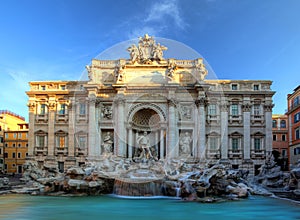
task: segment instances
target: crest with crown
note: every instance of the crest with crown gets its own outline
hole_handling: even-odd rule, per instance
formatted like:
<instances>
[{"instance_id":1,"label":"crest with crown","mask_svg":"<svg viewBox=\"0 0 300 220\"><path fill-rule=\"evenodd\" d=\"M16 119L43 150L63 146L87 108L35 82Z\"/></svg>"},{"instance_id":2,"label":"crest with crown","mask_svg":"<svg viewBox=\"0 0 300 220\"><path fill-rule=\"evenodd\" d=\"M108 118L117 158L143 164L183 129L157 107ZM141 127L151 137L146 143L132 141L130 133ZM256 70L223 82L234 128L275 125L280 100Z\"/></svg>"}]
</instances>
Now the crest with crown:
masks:
<instances>
[{"instance_id":1,"label":"crest with crown","mask_svg":"<svg viewBox=\"0 0 300 220\"><path fill-rule=\"evenodd\" d=\"M153 37L151 37L147 34L145 34L144 37L139 37L139 41L137 46L133 44L127 49L130 53L130 58L132 63L139 62L137 63L144 64L150 64L154 61L160 62L160 61L164 60L163 55L163 51L167 50L167 47L159 44L161 43L156 43Z\"/></svg>"}]
</instances>

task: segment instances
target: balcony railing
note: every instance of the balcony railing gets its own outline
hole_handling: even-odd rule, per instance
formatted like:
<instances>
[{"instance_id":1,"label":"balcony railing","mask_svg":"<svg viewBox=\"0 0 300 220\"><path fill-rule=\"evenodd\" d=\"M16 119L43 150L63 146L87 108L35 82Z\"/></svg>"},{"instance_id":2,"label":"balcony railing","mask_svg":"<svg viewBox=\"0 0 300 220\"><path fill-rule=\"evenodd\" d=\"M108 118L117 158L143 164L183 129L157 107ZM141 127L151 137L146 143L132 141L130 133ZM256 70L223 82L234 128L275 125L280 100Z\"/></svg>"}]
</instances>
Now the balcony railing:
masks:
<instances>
[{"instance_id":1,"label":"balcony railing","mask_svg":"<svg viewBox=\"0 0 300 220\"><path fill-rule=\"evenodd\" d=\"M207 115L207 123L218 123L220 119L219 115Z\"/></svg>"},{"instance_id":2,"label":"balcony railing","mask_svg":"<svg viewBox=\"0 0 300 220\"><path fill-rule=\"evenodd\" d=\"M34 151L35 149L35 155L42 154L43 155L47 155L48 150L46 149L49 149L45 146L46 147L35 147Z\"/></svg>"},{"instance_id":3,"label":"balcony railing","mask_svg":"<svg viewBox=\"0 0 300 220\"><path fill-rule=\"evenodd\" d=\"M48 120L48 114L37 114L35 117L36 122L47 122Z\"/></svg>"},{"instance_id":4,"label":"balcony railing","mask_svg":"<svg viewBox=\"0 0 300 220\"><path fill-rule=\"evenodd\" d=\"M254 159L264 159L265 157L265 150L251 150L251 158Z\"/></svg>"},{"instance_id":5,"label":"balcony railing","mask_svg":"<svg viewBox=\"0 0 300 220\"><path fill-rule=\"evenodd\" d=\"M251 118L251 122L252 124L259 123L263 123L264 121L264 115L252 115Z\"/></svg>"},{"instance_id":6,"label":"balcony railing","mask_svg":"<svg viewBox=\"0 0 300 220\"><path fill-rule=\"evenodd\" d=\"M242 123L243 117L242 119L242 115L229 115L229 123L240 123L238 124Z\"/></svg>"},{"instance_id":7,"label":"balcony railing","mask_svg":"<svg viewBox=\"0 0 300 220\"><path fill-rule=\"evenodd\" d=\"M243 157L243 151L241 150L234 150L230 149L229 151L228 149L228 155L230 159L242 159Z\"/></svg>"},{"instance_id":8,"label":"balcony railing","mask_svg":"<svg viewBox=\"0 0 300 220\"><path fill-rule=\"evenodd\" d=\"M81 156L87 155L87 149L85 148L78 148L78 146L75 150L75 151L76 156L80 156L83 155Z\"/></svg>"},{"instance_id":9,"label":"balcony railing","mask_svg":"<svg viewBox=\"0 0 300 220\"><path fill-rule=\"evenodd\" d=\"M67 122L68 120L68 114L56 114L56 121L59 122Z\"/></svg>"},{"instance_id":10,"label":"balcony railing","mask_svg":"<svg viewBox=\"0 0 300 220\"><path fill-rule=\"evenodd\" d=\"M55 154L56 156L60 154L62 154L66 156L68 155L68 148L64 147L63 148L59 147L55 148Z\"/></svg>"},{"instance_id":11,"label":"balcony railing","mask_svg":"<svg viewBox=\"0 0 300 220\"><path fill-rule=\"evenodd\" d=\"M210 159L220 159L220 150L209 150L211 149L207 150L207 158Z\"/></svg>"}]
</instances>

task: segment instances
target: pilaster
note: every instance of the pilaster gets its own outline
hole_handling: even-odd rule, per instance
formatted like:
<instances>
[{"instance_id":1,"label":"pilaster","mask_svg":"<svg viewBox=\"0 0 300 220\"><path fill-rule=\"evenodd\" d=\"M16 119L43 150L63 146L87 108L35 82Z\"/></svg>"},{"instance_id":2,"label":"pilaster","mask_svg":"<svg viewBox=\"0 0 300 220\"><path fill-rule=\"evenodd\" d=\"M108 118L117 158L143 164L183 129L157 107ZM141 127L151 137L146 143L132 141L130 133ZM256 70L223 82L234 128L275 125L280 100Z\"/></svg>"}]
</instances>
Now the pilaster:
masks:
<instances>
[{"instance_id":1,"label":"pilaster","mask_svg":"<svg viewBox=\"0 0 300 220\"><path fill-rule=\"evenodd\" d=\"M74 132L75 120L75 103L74 98L70 98L70 102L68 106L68 111L69 109L68 116L69 114L69 118L68 122L69 122L68 128L69 126L68 143L68 157L73 158L74 158L75 154L75 143L74 136L75 130Z\"/></svg>"},{"instance_id":2,"label":"pilaster","mask_svg":"<svg viewBox=\"0 0 300 220\"><path fill-rule=\"evenodd\" d=\"M243 150L244 155L244 159L246 160L250 159L251 140L250 137L250 120L251 114L250 116L251 110L251 105L248 103L244 103L242 107L243 111L243 138L244 152Z\"/></svg>"},{"instance_id":3,"label":"pilaster","mask_svg":"<svg viewBox=\"0 0 300 220\"><path fill-rule=\"evenodd\" d=\"M89 115L88 134L88 157L91 158L95 158L96 154L95 156L96 136L96 119L95 110L96 98L95 94L91 94L90 96L89 94Z\"/></svg>"},{"instance_id":4,"label":"pilaster","mask_svg":"<svg viewBox=\"0 0 300 220\"><path fill-rule=\"evenodd\" d=\"M226 102L224 101L223 100L220 107L221 109L221 159L227 160L228 158L228 107Z\"/></svg>"},{"instance_id":5,"label":"pilaster","mask_svg":"<svg viewBox=\"0 0 300 220\"><path fill-rule=\"evenodd\" d=\"M55 133L54 128L55 122L56 106L56 102L54 97L50 97L49 100L49 107L48 130L48 156L49 158L54 156L55 142Z\"/></svg>"},{"instance_id":6,"label":"pilaster","mask_svg":"<svg viewBox=\"0 0 300 220\"><path fill-rule=\"evenodd\" d=\"M265 117L265 127L266 143L265 148L266 146L266 153L269 154L272 152L272 141L273 143L272 136L272 109L274 105L271 102L270 104L266 104L264 107Z\"/></svg>"},{"instance_id":7,"label":"pilaster","mask_svg":"<svg viewBox=\"0 0 300 220\"><path fill-rule=\"evenodd\" d=\"M206 115L205 111L206 99L203 95L202 97L200 97L196 100L196 104L198 113L198 123L197 127L198 135L198 139L197 141L199 144L197 152L197 157L200 158L200 162L201 161L205 160L206 148L206 121L205 119Z\"/></svg>"}]
</instances>

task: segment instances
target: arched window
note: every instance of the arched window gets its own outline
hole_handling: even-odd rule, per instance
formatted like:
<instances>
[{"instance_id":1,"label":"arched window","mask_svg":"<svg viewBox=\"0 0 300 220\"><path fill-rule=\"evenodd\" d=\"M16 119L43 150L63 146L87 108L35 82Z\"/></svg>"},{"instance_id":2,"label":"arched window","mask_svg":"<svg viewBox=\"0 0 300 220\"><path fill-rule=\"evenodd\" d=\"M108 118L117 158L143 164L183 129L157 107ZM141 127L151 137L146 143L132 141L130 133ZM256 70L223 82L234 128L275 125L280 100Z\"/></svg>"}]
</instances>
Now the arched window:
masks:
<instances>
[{"instance_id":1,"label":"arched window","mask_svg":"<svg viewBox=\"0 0 300 220\"><path fill-rule=\"evenodd\" d=\"M281 120L280 125L281 128L286 128L286 121L285 120Z\"/></svg>"},{"instance_id":2,"label":"arched window","mask_svg":"<svg viewBox=\"0 0 300 220\"><path fill-rule=\"evenodd\" d=\"M273 128L277 128L277 120L273 120L272 122L272 126Z\"/></svg>"}]
</instances>

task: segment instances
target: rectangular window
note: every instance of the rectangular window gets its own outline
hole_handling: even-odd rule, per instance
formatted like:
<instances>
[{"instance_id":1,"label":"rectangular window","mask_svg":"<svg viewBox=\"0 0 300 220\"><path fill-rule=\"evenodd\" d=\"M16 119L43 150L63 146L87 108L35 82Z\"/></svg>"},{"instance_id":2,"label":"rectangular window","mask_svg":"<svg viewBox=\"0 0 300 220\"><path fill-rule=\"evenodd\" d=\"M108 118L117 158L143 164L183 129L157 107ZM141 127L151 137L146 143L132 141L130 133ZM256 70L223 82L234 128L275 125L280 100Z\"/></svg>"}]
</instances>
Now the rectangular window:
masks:
<instances>
[{"instance_id":1,"label":"rectangular window","mask_svg":"<svg viewBox=\"0 0 300 220\"><path fill-rule=\"evenodd\" d=\"M210 104L208 108L208 111L209 115L216 115L217 114L216 109L216 105L214 104Z\"/></svg>"},{"instance_id":2,"label":"rectangular window","mask_svg":"<svg viewBox=\"0 0 300 220\"><path fill-rule=\"evenodd\" d=\"M79 112L80 115L85 115L86 113L86 107L85 103L80 103L79 109L80 107Z\"/></svg>"},{"instance_id":3,"label":"rectangular window","mask_svg":"<svg viewBox=\"0 0 300 220\"><path fill-rule=\"evenodd\" d=\"M6 151L4 154L4 158L8 158L8 153Z\"/></svg>"},{"instance_id":4,"label":"rectangular window","mask_svg":"<svg viewBox=\"0 0 300 220\"><path fill-rule=\"evenodd\" d=\"M295 114L294 117L294 123L296 123L300 121L300 112L299 112Z\"/></svg>"},{"instance_id":5,"label":"rectangular window","mask_svg":"<svg viewBox=\"0 0 300 220\"><path fill-rule=\"evenodd\" d=\"M253 106L253 111L254 115L260 115L260 105L256 104Z\"/></svg>"},{"instance_id":6,"label":"rectangular window","mask_svg":"<svg viewBox=\"0 0 300 220\"><path fill-rule=\"evenodd\" d=\"M286 149L282 149L282 157L286 157L287 155L287 150Z\"/></svg>"},{"instance_id":7,"label":"rectangular window","mask_svg":"<svg viewBox=\"0 0 300 220\"><path fill-rule=\"evenodd\" d=\"M57 136L56 139L56 143L57 141L56 146L59 148L65 148L66 147L65 142L65 136Z\"/></svg>"},{"instance_id":8,"label":"rectangular window","mask_svg":"<svg viewBox=\"0 0 300 220\"><path fill-rule=\"evenodd\" d=\"M66 114L66 104L60 104L59 114L63 115Z\"/></svg>"},{"instance_id":9,"label":"rectangular window","mask_svg":"<svg viewBox=\"0 0 300 220\"><path fill-rule=\"evenodd\" d=\"M5 133L5 138L8 139L8 133Z\"/></svg>"},{"instance_id":10,"label":"rectangular window","mask_svg":"<svg viewBox=\"0 0 300 220\"><path fill-rule=\"evenodd\" d=\"M259 90L259 85L257 84L256 83L253 87L254 90L257 91Z\"/></svg>"},{"instance_id":11,"label":"rectangular window","mask_svg":"<svg viewBox=\"0 0 300 220\"><path fill-rule=\"evenodd\" d=\"M46 114L46 104L41 104L40 107L40 114L42 115Z\"/></svg>"},{"instance_id":12,"label":"rectangular window","mask_svg":"<svg viewBox=\"0 0 300 220\"><path fill-rule=\"evenodd\" d=\"M293 99L293 107L295 107L299 105L299 96L297 96L297 97Z\"/></svg>"},{"instance_id":13,"label":"rectangular window","mask_svg":"<svg viewBox=\"0 0 300 220\"><path fill-rule=\"evenodd\" d=\"M86 137L79 137L79 148L81 149L85 149L86 147Z\"/></svg>"},{"instance_id":14,"label":"rectangular window","mask_svg":"<svg viewBox=\"0 0 300 220\"><path fill-rule=\"evenodd\" d=\"M238 152L239 148L239 142L238 144L239 140L238 138L233 138L232 141L232 151L234 152Z\"/></svg>"},{"instance_id":15,"label":"rectangular window","mask_svg":"<svg viewBox=\"0 0 300 220\"><path fill-rule=\"evenodd\" d=\"M41 90L46 90L46 87L45 86L41 86Z\"/></svg>"},{"instance_id":16,"label":"rectangular window","mask_svg":"<svg viewBox=\"0 0 300 220\"><path fill-rule=\"evenodd\" d=\"M44 147L45 145L45 136L36 136L36 146L39 147Z\"/></svg>"},{"instance_id":17,"label":"rectangular window","mask_svg":"<svg viewBox=\"0 0 300 220\"><path fill-rule=\"evenodd\" d=\"M274 120L272 122L272 128L277 128L277 122L278 121Z\"/></svg>"},{"instance_id":18,"label":"rectangular window","mask_svg":"<svg viewBox=\"0 0 300 220\"><path fill-rule=\"evenodd\" d=\"M254 147L255 151L260 151L261 149L261 139L259 138L255 138L254 141Z\"/></svg>"},{"instance_id":19,"label":"rectangular window","mask_svg":"<svg viewBox=\"0 0 300 220\"><path fill-rule=\"evenodd\" d=\"M0 137L0 143L3 143L3 137Z\"/></svg>"},{"instance_id":20,"label":"rectangular window","mask_svg":"<svg viewBox=\"0 0 300 220\"><path fill-rule=\"evenodd\" d=\"M295 138L296 140L300 139L300 131L299 126L296 130L295 128Z\"/></svg>"},{"instance_id":21,"label":"rectangular window","mask_svg":"<svg viewBox=\"0 0 300 220\"><path fill-rule=\"evenodd\" d=\"M66 86L65 85L61 85L61 90L65 90L66 88Z\"/></svg>"},{"instance_id":22,"label":"rectangular window","mask_svg":"<svg viewBox=\"0 0 300 220\"><path fill-rule=\"evenodd\" d=\"M13 138L16 139L17 138L17 134L15 133L13 133Z\"/></svg>"},{"instance_id":23,"label":"rectangular window","mask_svg":"<svg viewBox=\"0 0 300 220\"><path fill-rule=\"evenodd\" d=\"M218 148L218 138L216 137L210 137L210 149L213 150L217 150Z\"/></svg>"},{"instance_id":24,"label":"rectangular window","mask_svg":"<svg viewBox=\"0 0 300 220\"><path fill-rule=\"evenodd\" d=\"M16 158L16 153L14 151L12 154L12 158Z\"/></svg>"},{"instance_id":25,"label":"rectangular window","mask_svg":"<svg viewBox=\"0 0 300 220\"><path fill-rule=\"evenodd\" d=\"M277 139L277 135L274 134L273 137L273 141L276 141Z\"/></svg>"},{"instance_id":26,"label":"rectangular window","mask_svg":"<svg viewBox=\"0 0 300 220\"><path fill-rule=\"evenodd\" d=\"M21 158L21 154L22 153L18 152L18 158Z\"/></svg>"},{"instance_id":27,"label":"rectangular window","mask_svg":"<svg viewBox=\"0 0 300 220\"><path fill-rule=\"evenodd\" d=\"M237 104L232 104L231 107L231 114L235 116L238 116L239 115L238 106Z\"/></svg>"},{"instance_id":28,"label":"rectangular window","mask_svg":"<svg viewBox=\"0 0 300 220\"><path fill-rule=\"evenodd\" d=\"M231 86L232 90L237 90L238 88L237 84L232 84Z\"/></svg>"},{"instance_id":29,"label":"rectangular window","mask_svg":"<svg viewBox=\"0 0 300 220\"><path fill-rule=\"evenodd\" d=\"M18 138L21 139L22 137L22 133L18 133Z\"/></svg>"},{"instance_id":30,"label":"rectangular window","mask_svg":"<svg viewBox=\"0 0 300 220\"><path fill-rule=\"evenodd\" d=\"M282 136L282 141L286 141L286 135L284 133Z\"/></svg>"},{"instance_id":31,"label":"rectangular window","mask_svg":"<svg viewBox=\"0 0 300 220\"><path fill-rule=\"evenodd\" d=\"M2 148L0 148L0 156L2 153Z\"/></svg>"}]
</instances>

